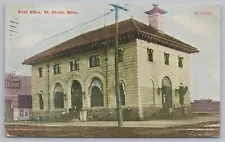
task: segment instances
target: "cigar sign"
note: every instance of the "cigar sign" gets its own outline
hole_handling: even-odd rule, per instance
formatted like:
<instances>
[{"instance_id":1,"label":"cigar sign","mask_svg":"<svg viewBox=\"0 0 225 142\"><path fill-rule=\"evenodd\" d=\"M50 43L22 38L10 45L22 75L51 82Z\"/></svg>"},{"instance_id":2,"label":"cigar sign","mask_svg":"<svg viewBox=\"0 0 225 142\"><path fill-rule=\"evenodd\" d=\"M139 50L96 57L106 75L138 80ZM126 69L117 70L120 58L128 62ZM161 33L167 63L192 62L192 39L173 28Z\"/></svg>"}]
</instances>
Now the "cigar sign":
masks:
<instances>
[{"instance_id":1,"label":"cigar sign","mask_svg":"<svg viewBox=\"0 0 225 142\"><path fill-rule=\"evenodd\" d=\"M6 78L5 83L5 87L8 88L12 88L19 89L20 87L20 78L18 77L10 76Z\"/></svg>"}]
</instances>

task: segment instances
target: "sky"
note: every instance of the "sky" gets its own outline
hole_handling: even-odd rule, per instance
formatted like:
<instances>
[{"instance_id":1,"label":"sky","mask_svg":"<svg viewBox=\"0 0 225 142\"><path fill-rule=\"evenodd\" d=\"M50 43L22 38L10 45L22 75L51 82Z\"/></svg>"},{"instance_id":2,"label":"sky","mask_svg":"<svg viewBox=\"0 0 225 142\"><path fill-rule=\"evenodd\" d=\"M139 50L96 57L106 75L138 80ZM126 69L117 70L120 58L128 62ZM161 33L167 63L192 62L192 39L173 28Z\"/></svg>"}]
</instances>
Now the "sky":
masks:
<instances>
[{"instance_id":1,"label":"sky","mask_svg":"<svg viewBox=\"0 0 225 142\"><path fill-rule=\"evenodd\" d=\"M108 15L88 23L83 24L110 11L113 8L109 5L112 1L108 0L97 4L97 0L94 0L90 2L83 2L80 0L72 3L65 3L31 4L27 3L21 4L6 4L5 13L5 42L6 46L5 55L5 71L8 72L16 71L16 74L23 75L31 75L31 70L30 66L20 64L26 59L55 45L86 32L114 23L114 13L112 12ZM168 12L164 15L164 31L169 34L189 44L198 48L200 52L196 54L191 54L191 68L190 66L193 93L192 100L199 99L209 99L220 100L220 80L221 62L220 58L221 42L221 8L217 5L171 5L160 3L158 6ZM121 2L117 0L113 2L122 5L129 9L127 12L123 11L119 11L119 21L121 21L132 17L148 25L148 17L144 12L153 8L154 1L140 1L128 0L124 0ZM63 15L57 14L52 14L48 15L42 14L18 14L18 10L24 10L29 12L31 10L42 11L47 10L51 11L70 10L78 12L78 14ZM18 21L17 30L16 28L17 33L10 33L10 20ZM195 12L210 12L210 15L196 15ZM74 29L54 37L55 38L48 38L54 35L61 33L74 27ZM9 36L9 34L13 34L13 36Z\"/></svg>"}]
</instances>

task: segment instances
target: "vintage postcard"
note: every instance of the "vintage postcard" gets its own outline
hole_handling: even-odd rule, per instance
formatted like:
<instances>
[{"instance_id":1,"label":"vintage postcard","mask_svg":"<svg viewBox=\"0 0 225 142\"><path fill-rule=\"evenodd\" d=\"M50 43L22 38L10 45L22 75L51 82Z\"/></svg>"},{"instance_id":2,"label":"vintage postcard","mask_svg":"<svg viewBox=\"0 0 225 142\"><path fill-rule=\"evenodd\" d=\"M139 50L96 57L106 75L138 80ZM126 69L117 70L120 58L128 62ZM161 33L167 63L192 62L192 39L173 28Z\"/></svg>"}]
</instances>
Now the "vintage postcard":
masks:
<instances>
[{"instance_id":1,"label":"vintage postcard","mask_svg":"<svg viewBox=\"0 0 225 142\"><path fill-rule=\"evenodd\" d=\"M130 138L160 138L171 137L175 138L220 137L220 59L221 37L221 9L219 5L180 5L157 3L149 1L136 1L132 0L127 3L115 3L111 0L101 2L96 0L91 3L86 2L35 4L5 4L5 95L5 135L11 137L94 137L119 138L123 137Z\"/></svg>"}]
</instances>

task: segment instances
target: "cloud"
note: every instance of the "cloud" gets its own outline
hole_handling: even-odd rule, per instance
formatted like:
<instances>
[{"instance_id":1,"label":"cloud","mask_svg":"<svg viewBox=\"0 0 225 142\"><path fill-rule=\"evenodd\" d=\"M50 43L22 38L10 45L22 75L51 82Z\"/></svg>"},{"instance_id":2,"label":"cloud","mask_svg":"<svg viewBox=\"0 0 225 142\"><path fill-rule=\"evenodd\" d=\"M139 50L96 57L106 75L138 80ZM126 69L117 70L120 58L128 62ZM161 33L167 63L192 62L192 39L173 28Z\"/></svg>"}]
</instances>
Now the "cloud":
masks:
<instances>
[{"instance_id":1,"label":"cloud","mask_svg":"<svg viewBox=\"0 0 225 142\"><path fill-rule=\"evenodd\" d=\"M191 17L187 15L181 14L177 14L179 15L174 15L173 18L177 23L181 25L188 30L195 34L200 35L208 36L211 35L211 29L203 22L195 18Z\"/></svg>"},{"instance_id":2,"label":"cloud","mask_svg":"<svg viewBox=\"0 0 225 142\"><path fill-rule=\"evenodd\" d=\"M25 66L21 64L12 64L10 65L6 65L5 73L6 71L6 73L10 73L15 72L17 76L18 75L26 75L24 76L29 75L30 77L31 73L31 70L30 72L31 68L30 66Z\"/></svg>"},{"instance_id":3,"label":"cloud","mask_svg":"<svg viewBox=\"0 0 225 142\"><path fill-rule=\"evenodd\" d=\"M32 47L34 43L35 44L37 42L38 42L43 39L44 39L45 36L41 33L31 33L33 34L28 34L24 36L21 38L20 37L19 44L18 48L23 48Z\"/></svg>"}]
</instances>

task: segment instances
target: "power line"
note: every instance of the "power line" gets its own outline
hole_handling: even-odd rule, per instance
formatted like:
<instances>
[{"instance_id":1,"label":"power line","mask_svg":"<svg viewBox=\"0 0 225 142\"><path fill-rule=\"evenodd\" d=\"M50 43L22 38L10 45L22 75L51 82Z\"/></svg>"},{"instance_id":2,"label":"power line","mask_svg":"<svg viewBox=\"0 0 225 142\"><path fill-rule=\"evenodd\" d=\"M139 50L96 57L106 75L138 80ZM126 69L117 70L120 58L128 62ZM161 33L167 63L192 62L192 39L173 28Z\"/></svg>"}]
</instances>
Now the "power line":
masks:
<instances>
[{"instance_id":1,"label":"power line","mask_svg":"<svg viewBox=\"0 0 225 142\"><path fill-rule=\"evenodd\" d=\"M51 36L42 40L38 41L32 44L37 44L41 42L45 41L54 37L56 37L63 34L73 30L77 28L81 27L87 24L99 19L108 15L112 13L110 12L108 12L104 14L91 20L84 23L75 27L69 29L57 34Z\"/></svg>"}]
</instances>

